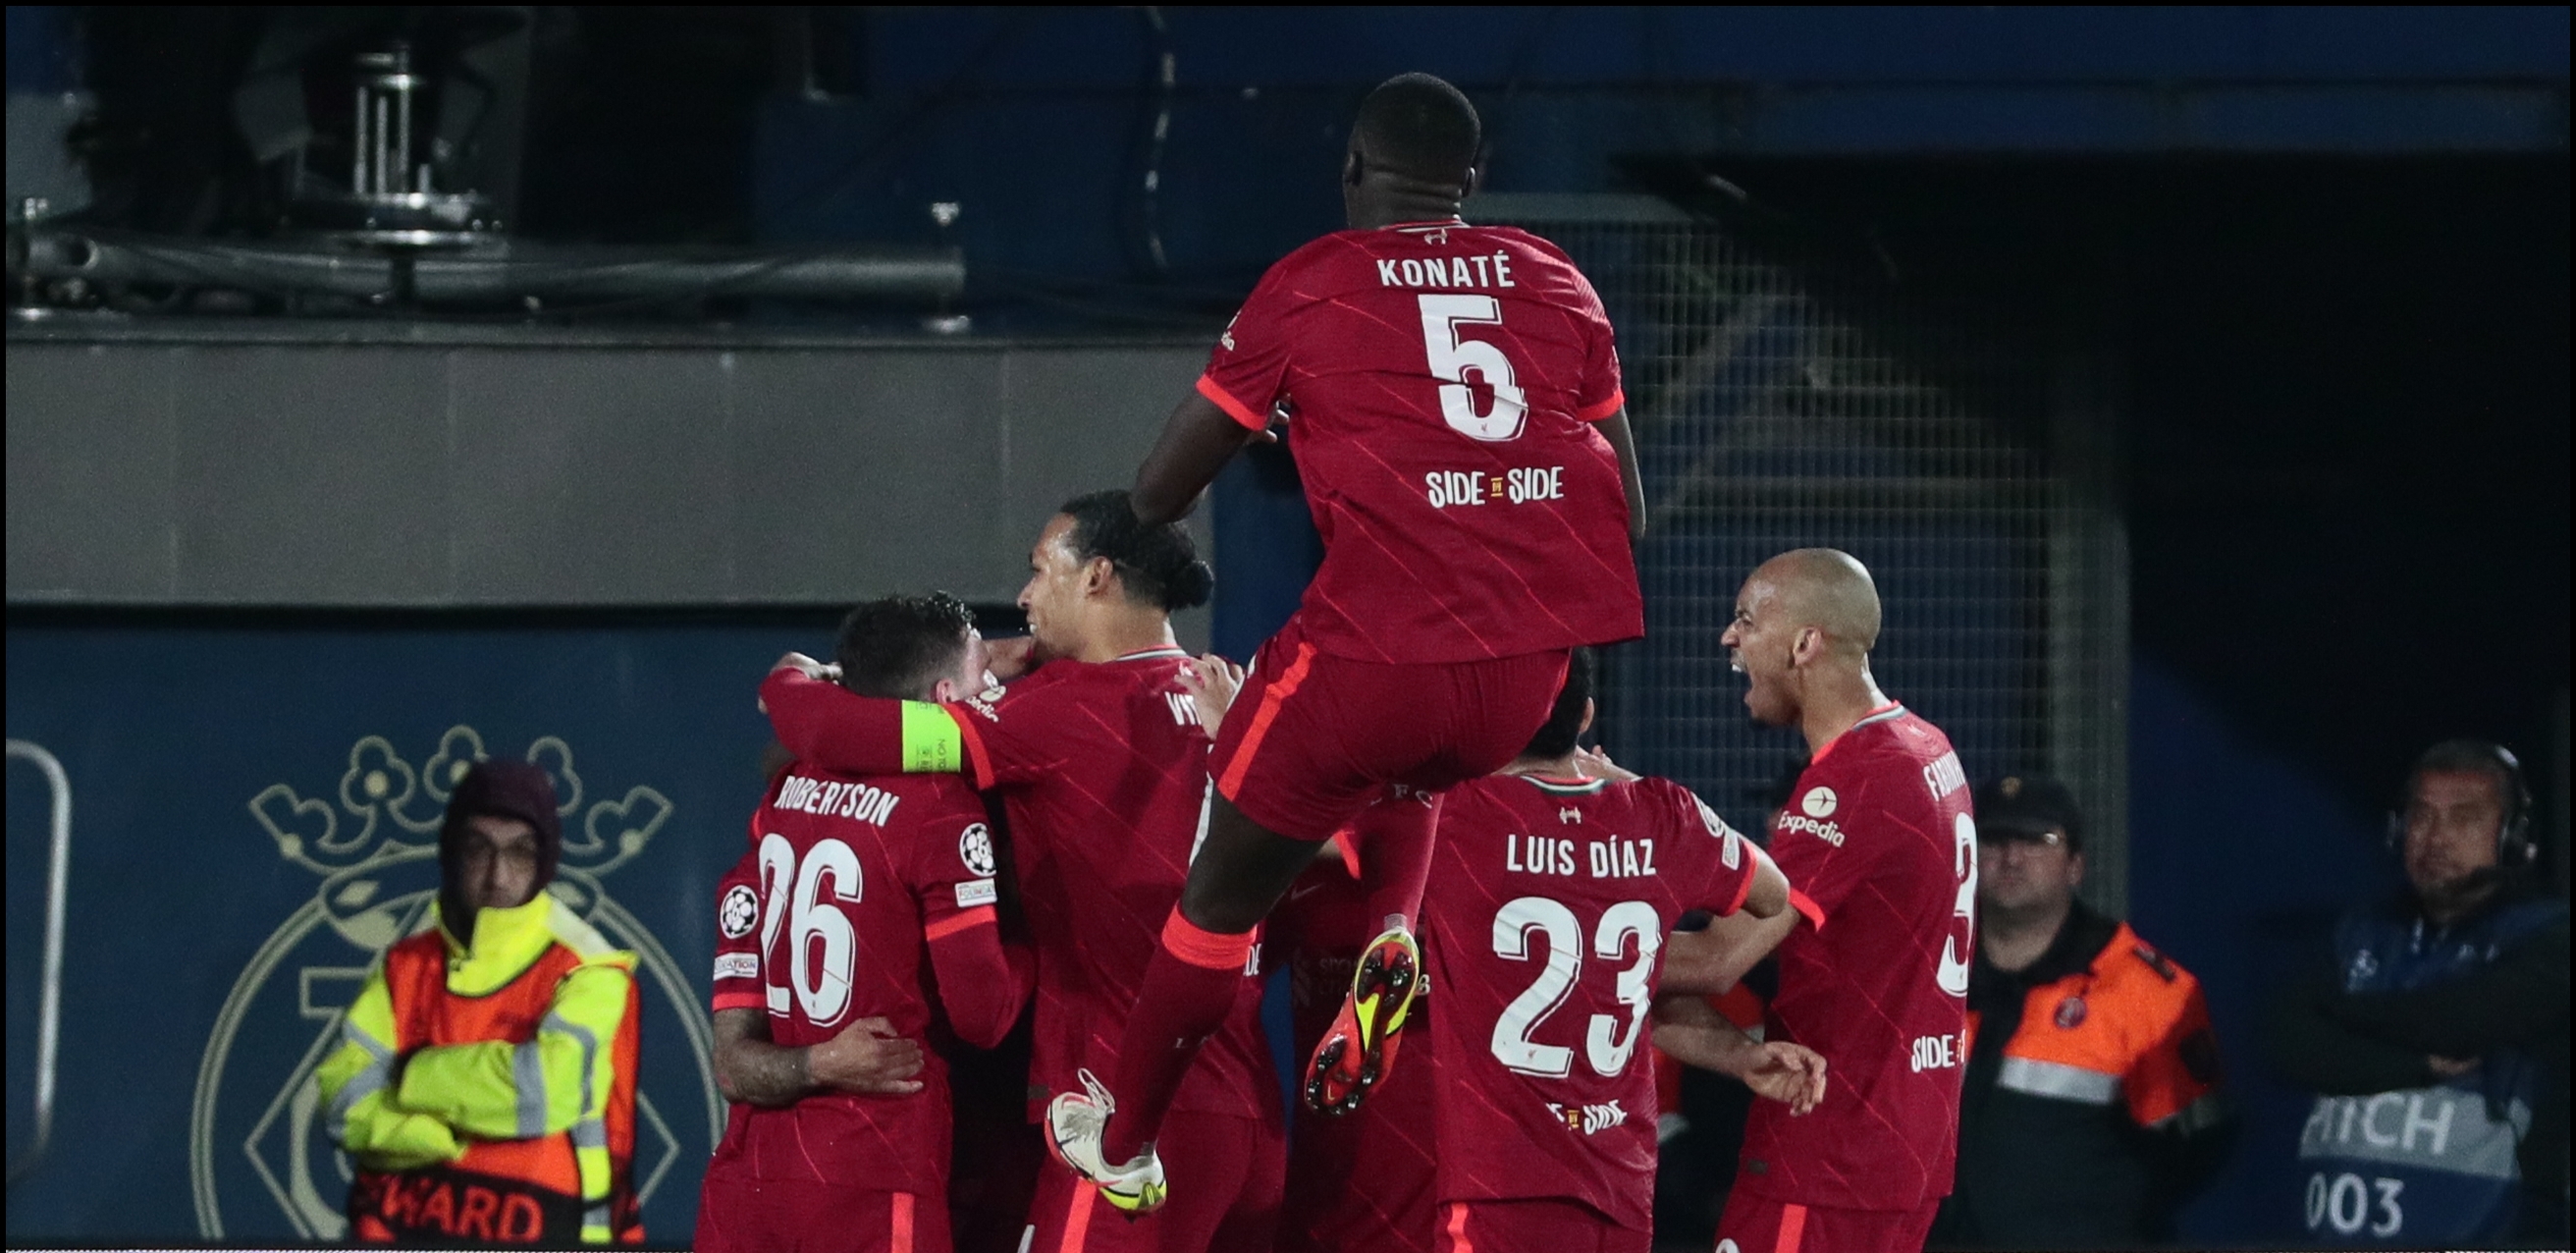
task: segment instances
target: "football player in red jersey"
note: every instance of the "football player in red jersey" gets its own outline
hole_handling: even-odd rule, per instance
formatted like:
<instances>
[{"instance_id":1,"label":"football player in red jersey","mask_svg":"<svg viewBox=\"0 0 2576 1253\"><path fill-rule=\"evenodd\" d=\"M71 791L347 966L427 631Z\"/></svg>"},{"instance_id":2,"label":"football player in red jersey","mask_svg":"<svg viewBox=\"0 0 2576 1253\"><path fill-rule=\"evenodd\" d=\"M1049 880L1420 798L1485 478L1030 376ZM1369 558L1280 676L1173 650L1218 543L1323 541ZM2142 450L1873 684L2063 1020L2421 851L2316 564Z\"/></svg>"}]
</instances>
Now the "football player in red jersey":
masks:
<instances>
[{"instance_id":1,"label":"football player in red jersey","mask_svg":"<svg viewBox=\"0 0 2576 1253\"><path fill-rule=\"evenodd\" d=\"M786 1249L943 1253L951 1247L946 1196L951 1110L944 1061L919 1045L934 1023L928 976L935 971L939 1016L964 1043L989 1049L1012 1027L1030 991L1031 955L1001 940L995 914L997 864L981 798L957 777L842 774L804 762L780 772L751 824L752 849L719 886L719 941L714 983L715 1071L733 1107L703 1184L696 1248L716 1253ZM945 594L881 599L856 608L841 626L837 646L840 682L861 695L945 699L986 685L986 650L966 606Z\"/></svg>"},{"instance_id":2,"label":"football player in red jersey","mask_svg":"<svg viewBox=\"0 0 2576 1253\"><path fill-rule=\"evenodd\" d=\"M1744 1253L1873 1253L1921 1249L1939 1201L1953 1185L1978 853L1966 775L1943 732L1885 697L1870 674L1869 657L1880 627L1880 603L1866 568L1839 550L1806 548L1774 557L1745 580L1724 643L1750 685L1745 701L1757 722L1800 728L1812 753L1791 801L1775 818L1770 854L1797 887L1795 914L1744 926L1721 919L1695 943L1677 946L1662 989L1667 993L1720 991L1776 943L1780 984L1765 1021L1766 1040L1800 1042L1824 1055L1833 1074L1833 1091L1805 1118L1771 1102L1757 1102L1749 1120L1736 1182L1719 1226L1719 1248ZM1690 1030L1659 1029L1655 1041L1686 1061L1717 1066L1744 1044L1742 1034L1716 1021Z\"/></svg>"},{"instance_id":3,"label":"football player in red jersey","mask_svg":"<svg viewBox=\"0 0 2576 1253\"><path fill-rule=\"evenodd\" d=\"M1696 909L1767 919L1790 909L1789 881L1772 861L1681 786L1660 778L1588 776L1576 742L1593 717L1593 662L1589 650L1578 650L1551 718L1503 773L1456 787L1442 803L1433 869L1421 908L1435 1009L1428 1021L1435 1075L1441 1253L1586 1250L1643 1252L1651 1245L1658 1108L1645 1042L1664 940L1683 913ZM1772 1042L1734 1072L1794 1113L1811 1109L1824 1092L1824 1061L1796 1043Z\"/></svg>"},{"instance_id":4,"label":"football player in red jersey","mask_svg":"<svg viewBox=\"0 0 2576 1253\"><path fill-rule=\"evenodd\" d=\"M847 770L964 771L1006 806L1016 877L1038 963L1031 1085L1050 1090L1085 1087L1116 1068L1121 1029L1156 946L1157 929L1178 898L1209 796L1205 730L1235 686L1219 658L1194 662L1175 644L1168 613L1206 601L1213 577L1180 526L1139 524L1122 490L1077 497L1041 530L1020 604L1028 613L1039 667L1008 686L944 704L863 699L810 675L811 663L791 656L761 689L781 743L803 760ZM1276 1081L1258 1022L1259 984L1246 976L1248 953L1228 983L1234 998L1211 1046L1182 1089L1168 1136L1170 1166L1186 1197L1150 1222L1098 1222L1101 1194L1052 1162L1040 1175L1027 1247L1034 1252L1269 1249L1280 1203L1285 1147Z\"/></svg>"},{"instance_id":5,"label":"football player in red jersey","mask_svg":"<svg viewBox=\"0 0 2576 1253\"><path fill-rule=\"evenodd\" d=\"M1476 180L1480 123L1463 94L1435 77L1410 73L1378 86L1361 106L1343 168L1347 228L1312 242L1271 267L1222 337L1193 393L1178 406L1136 478L1135 507L1148 523L1183 516L1227 460L1282 413L1326 555L1295 617L1259 651L1242 706L1224 725L1210 763L1218 785L1204 842L1128 1028L1110 1103L1068 1092L1049 1110L1052 1141L1121 1207L1141 1209L1160 1121L1200 1042L1224 1017L1257 925L1328 836L1392 784L1432 794L1493 772L1514 757L1549 714L1572 647L1636 638L1644 628L1631 544L1644 515L1610 324L1592 287L1560 249L1519 229L1466 224L1459 207ZM1319 1046L1307 1091L1345 1110L1381 1075L1420 972L1408 927L1416 893L1391 876L1372 884L1373 914L1399 919L1360 962L1346 1016Z\"/></svg>"}]
</instances>

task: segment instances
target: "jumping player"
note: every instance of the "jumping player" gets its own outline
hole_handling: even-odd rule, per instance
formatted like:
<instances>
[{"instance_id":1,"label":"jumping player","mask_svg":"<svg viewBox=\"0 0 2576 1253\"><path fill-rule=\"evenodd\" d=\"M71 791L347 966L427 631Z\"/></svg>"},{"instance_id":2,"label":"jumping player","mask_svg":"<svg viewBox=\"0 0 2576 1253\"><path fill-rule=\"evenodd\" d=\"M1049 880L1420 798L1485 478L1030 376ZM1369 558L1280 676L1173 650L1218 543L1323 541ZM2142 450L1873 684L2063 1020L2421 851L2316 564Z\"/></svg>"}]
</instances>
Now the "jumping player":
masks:
<instances>
[{"instance_id":1,"label":"jumping player","mask_svg":"<svg viewBox=\"0 0 2576 1253\"><path fill-rule=\"evenodd\" d=\"M1866 568L1839 550L1803 548L1766 561L1742 586L1724 643L1750 684L1745 703L1758 723L1800 728L1812 752L1792 800L1775 819L1770 854L1799 889L1796 913L1758 924L1738 942L1731 970L1777 943L1780 985L1765 1022L1766 1041L1794 1040L1823 1054L1834 1078L1833 1092L1807 1117L1793 1118L1777 1103L1757 1102L1749 1120L1734 1188L1719 1226L1719 1247L1750 1253L1868 1253L1921 1249L1940 1199L1951 1190L1957 1136L1978 854L1965 772L1942 731L1882 695L1868 660L1881 624L1880 603ZM1668 968L1664 992L1716 991L1678 968ZM1656 1041L1689 1055L1668 1029Z\"/></svg>"},{"instance_id":2,"label":"jumping player","mask_svg":"<svg viewBox=\"0 0 2576 1253\"><path fill-rule=\"evenodd\" d=\"M992 1048L1017 1020L1031 986L1030 954L1002 942L996 922L995 854L980 796L955 776L852 775L801 762L779 773L751 826L752 849L719 887L719 940L713 994L716 1075L734 1105L704 1183L695 1247L715 1253L785 1249L943 1253L951 1247L946 1191L952 1116L944 1061L919 1045L934 1023L925 974L935 971L938 1007L952 1032L972 1047ZM986 650L965 604L937 593L872 601L849 614L836 640L840 683L863 695L945 700L986 685Z\"/></svg>"},{"instance_id":3,"label":"jumping player","mask_svg":"<svg viewBox=\"0 0 2576 1253\"><path fill-rule=\"evenodd\" d=\"M862 699L810 676L799 658L772 672L761 692L781 742L801 758L845 770L964 771L1006 805L1021 896L1038 961L1032 1084L1047 1090L1084 1087L1116 1069L1121 1023L1131 1012L1162 922L1179 895L1208 798L1208 723L1234 688L1220 658L1194 662L1175 644L1168 613L1206 601L1213 576L1179 525L1142 526L1121 490L1075 498L1040 531L1021 603L1029 617L1038 668L1009 686L943 704ZM1053 1163L1041 1172L1026 1247L1036 1253L1269 1249L1280 1203L1285 1147L1276 1083L1258 1021L1259 986L1244 955L1232 974L1228 1011L1208 1055L1181 1091L1170 1135L1174 1173L1188 1197L1151 1223L1097 1222L1099 1193Z\"/></svg>"},{"instance_id":4,"label":"jumping player","mask_svg":"<svg viewBox=\"0 0 2576 1253\"><path fill-rule=\"evenodd\" d=\"M1297 615L1260 650L1240 708L1225 722L1210 763L1217 783L1204 844L1128 1024L1110 1102L1068 1091L1049 1110L1052 1143L1121 1208L1144 1210L1163 1190L1151 1142L1200 1042L1225 1018L1258 924L1323 841L1392 784L1431 795L1504 766L1548 717L1571 649L1643 634L1631 536L1644 517L1610 326L1592 287L1559 249L1521 230L1467 225L1458 213L1475 180L1480 123L1466 98L1442 80L1414 73L1383 83L1362 103L1342 170L1348 229L1320 238L1273 266L1237 315L1140 470L1134 504L1147 523L1183 516L1226 461L1283 413L1326 555ZM1380 882L1393 926L1361 961L1346 1019L1321 1043L1308 1092L1345 1109L1379 1076L1419 976L1404 885Z\"/></svg>"}]
</instances>

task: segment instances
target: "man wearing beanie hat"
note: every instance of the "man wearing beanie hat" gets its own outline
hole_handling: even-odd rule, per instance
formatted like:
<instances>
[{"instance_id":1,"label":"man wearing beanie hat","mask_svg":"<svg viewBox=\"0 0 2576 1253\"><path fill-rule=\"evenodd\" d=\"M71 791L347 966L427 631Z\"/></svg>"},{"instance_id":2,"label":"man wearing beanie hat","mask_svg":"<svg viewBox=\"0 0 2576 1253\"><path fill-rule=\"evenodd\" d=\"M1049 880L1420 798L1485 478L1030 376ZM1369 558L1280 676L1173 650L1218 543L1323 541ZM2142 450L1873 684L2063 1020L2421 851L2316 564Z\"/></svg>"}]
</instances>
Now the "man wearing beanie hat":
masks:
<instances>
[{"instance_id":1,"label":"man wearing beanie hat","mask_svg":"<svg viewBox=\"0 0 2576 1253\"><path fill-rule=\"evenodd\" d=\"M464 1242L494 1244L636 1243L643 1235L631 1182L639 1017L633 953L617 950L547 888L562 849L556 794L547 772L527 762L494 760L474 764L455 785L440 833L441 886L427 928L393 945L345 1017L341 1045L316 1072L329 1132L357 1163L347 1208L354 1238L372 1242Z\"/></svg>"},{"instance_id":2,"label":"man wearing beanie hat","mask_svg":"<svg viewBox=\"0 0 2576 1253\"><path fill-rule=\"evenodd\" d=\"M2216 1045L2197 980L2122 924L2074 898L2084 875L2083 816L2066 785L2045 775L2021 774L1990 781L1977 790L1979 950L1969 980L1969 1054L1962 1100L1956 1185L1934 1224L1933 1247L2066 1249L2139 1246L2169 1235L2173 1212L2221 1163L2233 1126L2220 1095Z\"/></svg>"}]
</instances>

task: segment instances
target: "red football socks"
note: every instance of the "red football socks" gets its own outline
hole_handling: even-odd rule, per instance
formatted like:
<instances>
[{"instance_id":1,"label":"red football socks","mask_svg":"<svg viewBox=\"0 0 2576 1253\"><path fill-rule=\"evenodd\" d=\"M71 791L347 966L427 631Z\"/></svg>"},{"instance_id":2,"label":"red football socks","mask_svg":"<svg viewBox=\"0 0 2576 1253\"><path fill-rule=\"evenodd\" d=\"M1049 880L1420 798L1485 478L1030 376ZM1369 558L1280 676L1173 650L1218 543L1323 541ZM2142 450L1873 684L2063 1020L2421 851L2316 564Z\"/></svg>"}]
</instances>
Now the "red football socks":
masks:
<instances>
[{"instance_id":1,"label":"red football socks","mask_svg":"<svg viewBox=\"0 0 2576 1253\"><path fill-rule=\"evenodd\" d=\"M1367 894L1369 924L1381 931L1400 925L1417 934L1420 905L1431 869L1438 804L1437 797L1400 796L1374 807L1359 833L1355 873Z\"/></svg>"},{"instance_id":2,"label":"red football socks","mask_svg":"<svg viewBox=\"0 0 2576 1253\"><path fill-rule=\"evenodd\" d=\"M1116 1077L1111 1088L1117 1106L1106 1130L1103 1157L1111 1165L1127 1162L1157 1135L1181 1081L1206 1038L1222 1025L1239 992L1257 932L1221 936L1188 923L1176 906L1167 920L1121 1040Z\"/></svg>"}]
</instances>

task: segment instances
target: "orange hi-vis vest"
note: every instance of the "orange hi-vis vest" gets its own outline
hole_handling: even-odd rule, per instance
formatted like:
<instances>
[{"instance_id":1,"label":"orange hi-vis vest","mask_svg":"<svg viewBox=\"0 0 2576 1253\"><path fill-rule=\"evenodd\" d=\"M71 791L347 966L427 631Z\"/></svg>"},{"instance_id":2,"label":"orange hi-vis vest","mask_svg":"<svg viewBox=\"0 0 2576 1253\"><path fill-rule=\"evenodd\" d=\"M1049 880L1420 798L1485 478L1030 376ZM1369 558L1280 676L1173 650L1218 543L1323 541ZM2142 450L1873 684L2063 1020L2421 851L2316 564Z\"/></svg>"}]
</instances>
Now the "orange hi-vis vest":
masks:
<instances>
[{"instance_id":1,"label":"orange hi-vis vest","mask_svg":"<svg viewBox=\"0 0 2576 1253\"><path fill-rule=\"evenodd\" d=\"M543 891L527 905L477 913L470 950L438 922L392 946L343 1021L341 1045L316 1072L331 1134L357 1162L348 1208L354 1238L379 1242L455 1241L502 1244L638 1243L643 1235L631 1178L636 1093L639 1004L632 953L617 950L560 900Z\"/></svg>"},{"instance_id":2,"label":"orange hi-vis vest","mask_svg":"<svg viewBox=\"0 0 2576 1253\"><path fill-rule=\"evenodd\" d=\"M2125 1105L2129 1118L2142 1128L2195 1131L2217 1122L2223 1111L2206 1006L2196 980L2120 923L2110 940L2084 969L2028 990L2019 1027L2006 1044L1995 1087L2049 1100L2103 1107ZM1966 1051L1973 1055L1980 1014L1968 1015Z\"/></svg>"}]
</instances>

